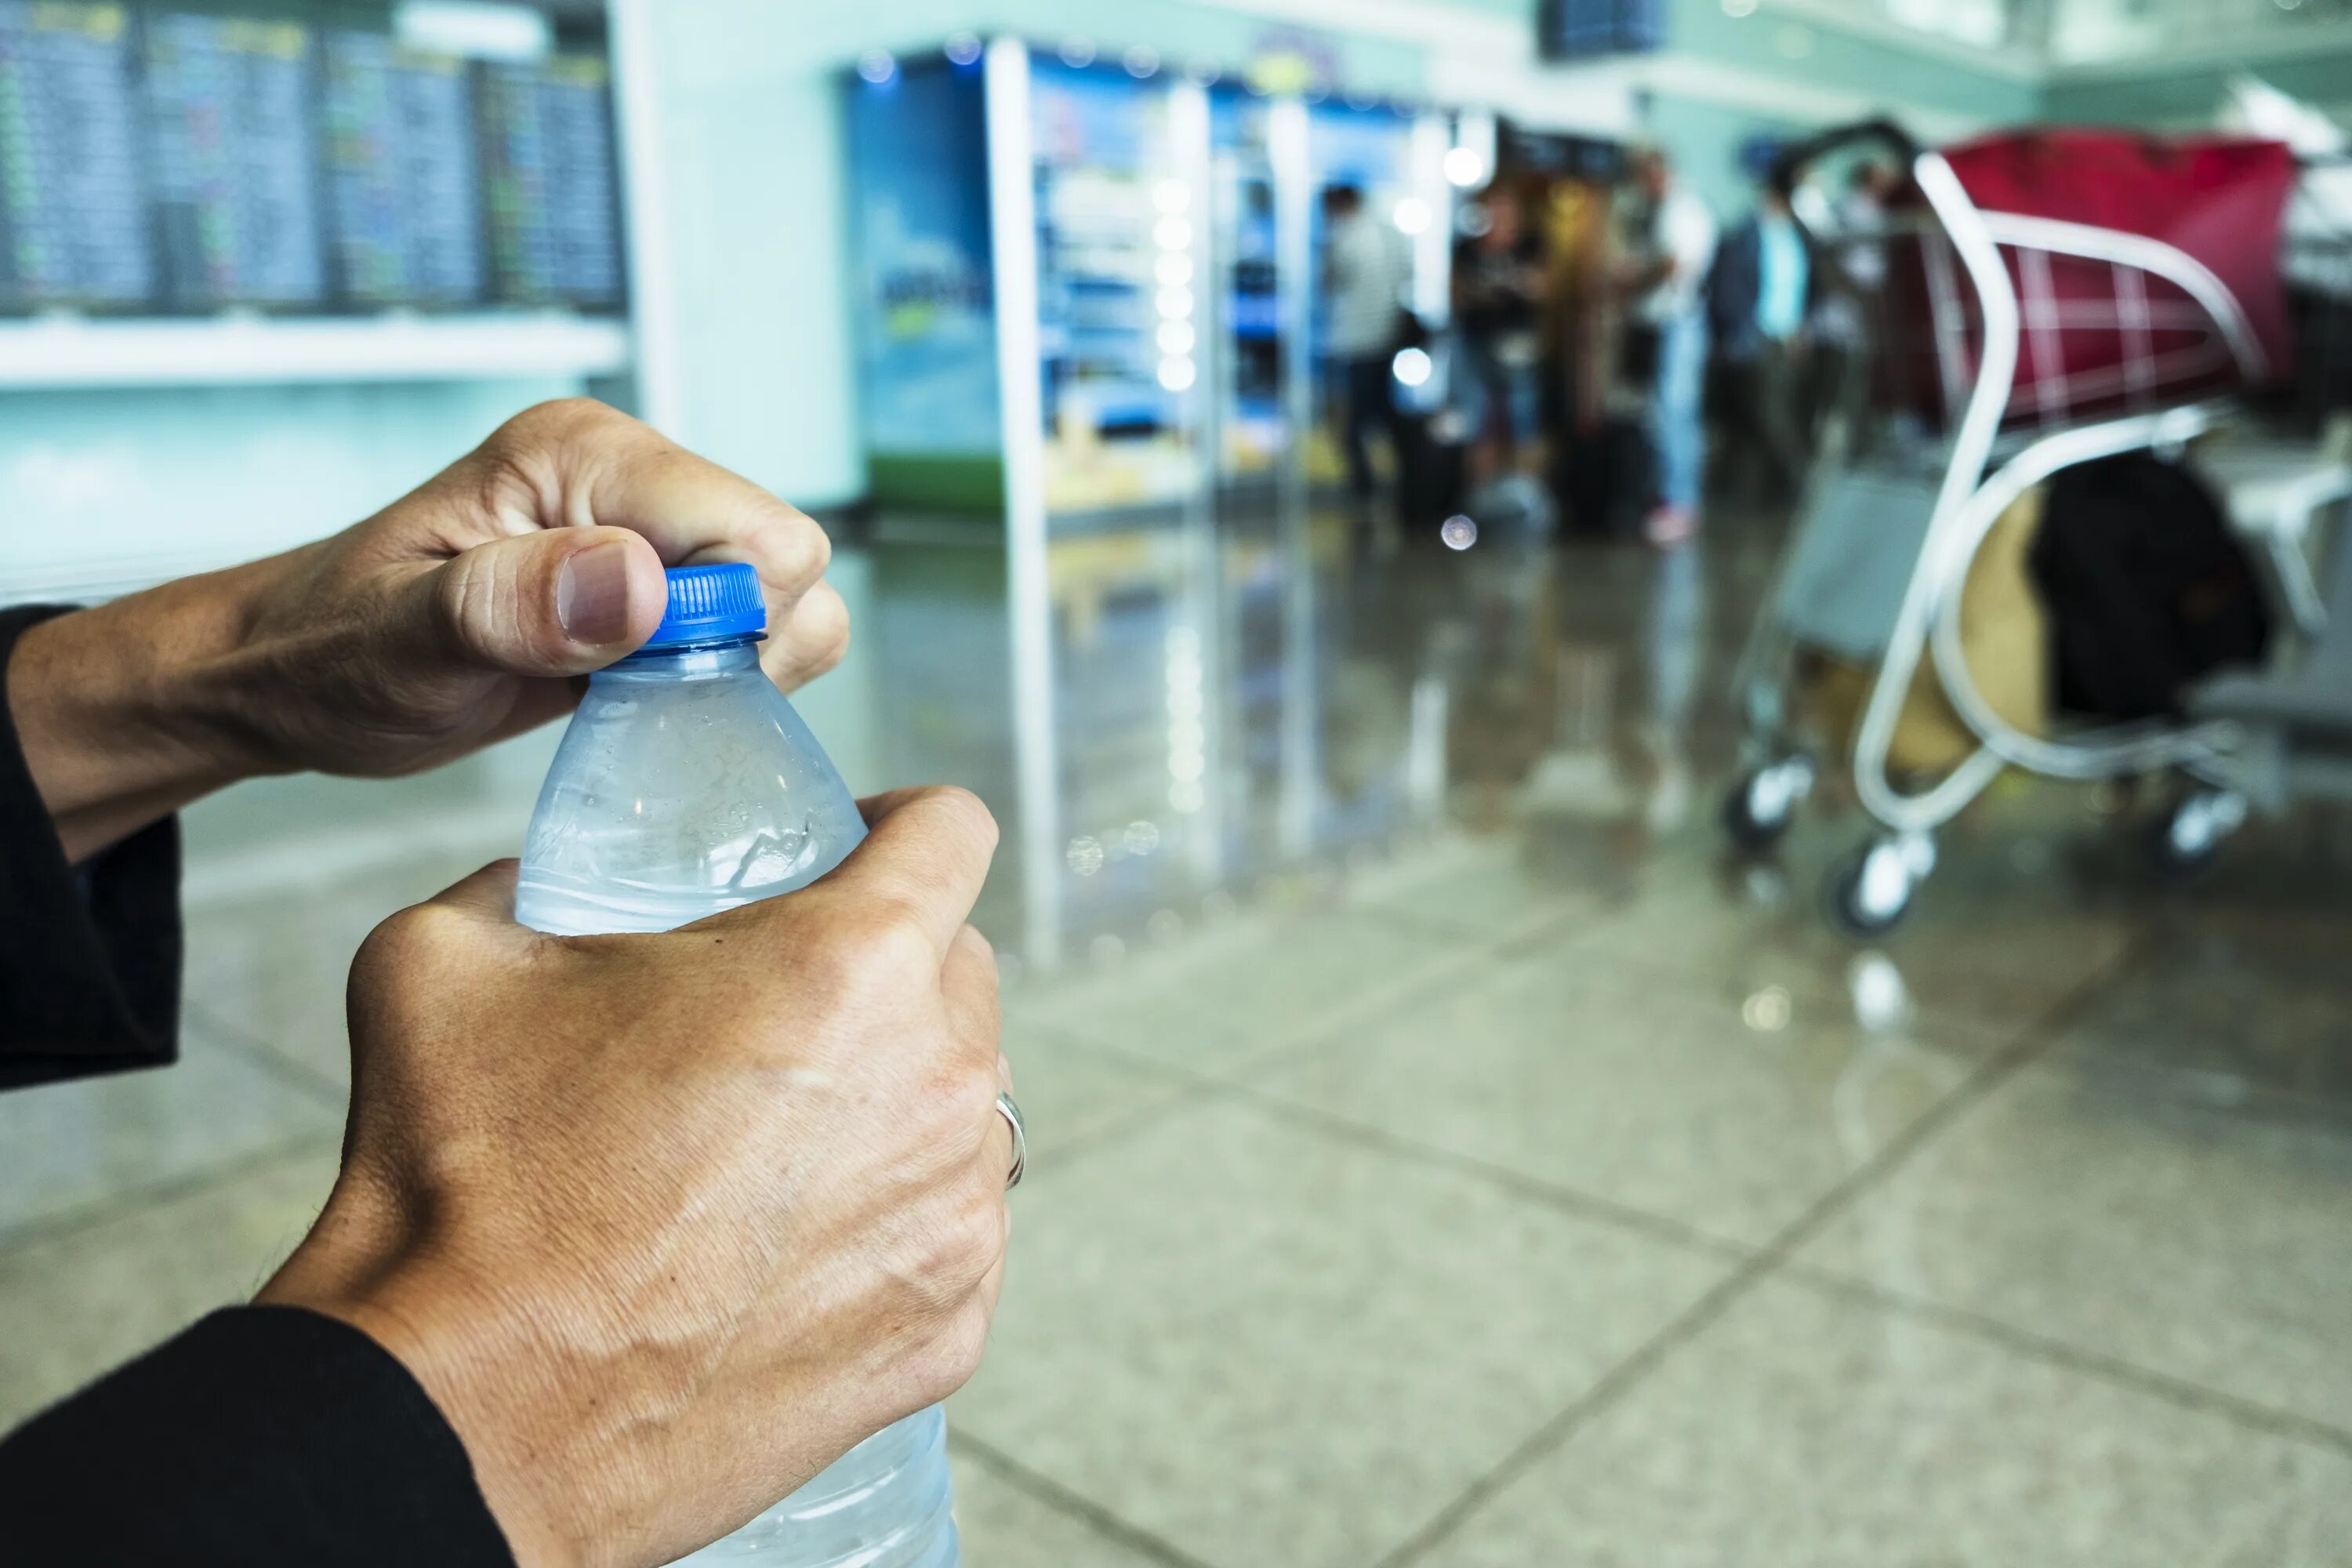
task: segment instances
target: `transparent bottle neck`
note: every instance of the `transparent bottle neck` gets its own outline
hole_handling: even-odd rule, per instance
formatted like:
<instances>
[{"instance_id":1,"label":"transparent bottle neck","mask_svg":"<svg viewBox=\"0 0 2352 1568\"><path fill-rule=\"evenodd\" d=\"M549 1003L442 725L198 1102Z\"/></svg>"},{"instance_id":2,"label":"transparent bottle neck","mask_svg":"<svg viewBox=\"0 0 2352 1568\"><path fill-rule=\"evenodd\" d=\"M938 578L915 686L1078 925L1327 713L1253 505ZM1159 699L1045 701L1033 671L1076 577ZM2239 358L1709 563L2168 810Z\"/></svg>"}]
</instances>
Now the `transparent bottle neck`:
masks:
<instances>
[{"instance_id":1,"label":"transparent bottle neck","mask_svg":"<svg viewBox=\"0 0 2352 1568\"><path fill-rule=\"evenodd\" d=\"M715 679L759 669L758 634L657 648L641 649L591 677L593 681L644 681Z\"/></svg>"}]
</instances>

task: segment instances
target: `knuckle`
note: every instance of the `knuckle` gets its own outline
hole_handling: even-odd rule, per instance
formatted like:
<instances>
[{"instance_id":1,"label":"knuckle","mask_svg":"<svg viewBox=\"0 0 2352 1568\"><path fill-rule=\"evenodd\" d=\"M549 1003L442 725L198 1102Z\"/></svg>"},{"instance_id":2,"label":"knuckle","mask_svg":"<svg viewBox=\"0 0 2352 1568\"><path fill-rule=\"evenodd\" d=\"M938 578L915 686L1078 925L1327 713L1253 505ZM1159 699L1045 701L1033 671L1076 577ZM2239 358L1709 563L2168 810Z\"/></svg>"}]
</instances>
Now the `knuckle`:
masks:
<instances>
[{"instance_id":1,"label":"knuckle","mask_svg":"<svg viewBox=\"0 0 2352 1568\"><path fill-rule=\"evenodd\" d=\"M635 426L636 422L606 404L591 397L575 395L543 401L521 411L502 426L497 435L535 441L569 438L611 427Z\"/></svg>"},{"instance_id":2,"label":"knuckle","mask_svg":"<svg viewBox=\"0 0 2352 1568\"><path fill-rule=\"evenodd\" d=\"M983 1304L974 1300L957 1311L943 1328L926 1359L923 1375L932 1404L959 1393L977 1372L987 1346L992 1315Z\"/></svg>"},{"instance_id":3,"label":"knuckle","mask_svg":"<svg viewBox=\"0 0 2352 1568\"><path fill-rule=\"evenodd\" d=\"M966 1148L992 1130L996 1095L1001 1091L992 1056L984 1063L971 1051L959 1051L946 1058L939 1068L934 1100L939 1114Z\"/></svg>"},{"instance_id":4,"label":"knuckle","mask_svg":"<svg viewBox=\"0 0 2352 1568\"><path fill-rule=\"evenodd\" d=\"M969 1352L967 1338L961 1329L959 1315L922 1349L909 1372L918 1404L926 1406L940 1404L960 1393L977 1371L979 1360Z\"/></svg>"},{"instance_id":5,"label":"knuckle","mask_svg":"<svg viewBox=\"0 0 2352 1568\"><path fill-rule=\"evenodd\" d=\"M474 611L484 606L492 594L486 565L478 548L457 553L439 574L436 582L437 607L443 619L454 630L460 630L474 619Z\"/></svg>"},{"instance_id":6,"label":"knuckle","mask_svg":"<svg viewBox=\"0 0 2352 1568\"><path fill-rule=\"evenodd\" d=\"M999 842L999 827L990 809L976 795L958 785L938 786L932 796L947 819L985 850L992 854Z\"/></svg>"},{"instance_id":7,"label":"knuckle","mask_svg":"<svg viewBox=\"0 0 2352 1568\"><path fill-rule=\"evenodd\" d=\"M845 655L851 639L851 623L846 605L838 592L821 583L796 605L792 616L793 637L803 651L803 662L819 671L835 667Z\"/></svg>"},{"instance_id":8,"label":"knuckle","mask_svg":"<svg viewBox=\"0 0 2352 1568\"><path fill-rule=\"evenodd\" d=\"M868 960L885 973L895 976L916 965L929 963L930 947L921 908L911 896L893 893L876 897L867 914L860 945Z\"/></svg>"},{"instance_id":9,"label":"knuckle","mask_svg":"<svg viewBox=\"0 0 2352 1568\"><path fill-rule=\"evenodd\" d=\"M417 952L426 940L427 917L422 905L399 910L381 921L362 942L355 963L357 966L376 967Z\"/></svg>"},{"instance_id":10,"label":"knuckle","mask_svg":"<svg viewBox=\"0 0 2352 1568\"><path fill-rule=\"evenodd\" d=\"M987 937L972 925L967 924L960 929L954 940L957 946L987 968L992 974L995 967L995 950Z\"/></svg>"},{"instance_id":11,"label":"knuckle","mask_svg":"<svg viewBox=\"0 0 2352 1568\"><path fill-rule=\"evenodd\" d=\"M787 691L838 667L845 656L852 637L847 607L830 585L820 582L790 610L785 628L772 643L772 653L767 660L772 675Z\"/></svg>"},{"instance_id":12,"label":"knuckle","mask_svg":"<svg viewBox=\"0 0 2352 1568\"><path fill-rule=\"evenodd\" d=\"M365 994L381 996L419 970L436 966L457 936L456 928L464 922L462 916L436 903L425 903L399 910L380 922L362 943L352 963L352 986Z\"/></svg>"},{"instance_id":13,"label":"knuckle","mask_svg":"<svg viewBox=\"0 0 2352 1568\"><path fill-rule=\"evenodd\" d=\"M807 951L812 964L845 998L896 986L929 963L929 942L912 902L900 897L886 896L875 899L854 915L845 910L841 918L823 922Z\"/></svg>"},{"instance_id":14,"label":"knuckle","mask_svg":"<svg viewBox=\"0 0 2352 1568\"><path fill-rule=\"evenodd\" d=\"M605 404L588 396L570 396L544 401L523 409L497 428L478 449L493 477L502 475L529 483L544 477L550 458L577 450L608 448L615 442L651 434L650 428Z\"/></svg>"},{"instance_id":15,"label":"knuckle","mask_svg":"<svg viewBox=\"0 0 2352 1568\"><path fill-rule=\"evenodd\" d=\"M797 509L780 502L782 515L771 531L772 565L785 581L803 585L813 585L818 582L830 564L833 552L830 538L822 527Z\"/></svg>"},{"instance_id":16,"label":"knuckle","mask_svg":"<svg viewBox=\"0 0 2352 1568\"><path fill-rule=\"evenodd\" d=\"M925 1275L938 1305L947 1310L959 1307L976 1291L1003 1256L1005 1230L998 1213L1001 1197L965 1203L939 1231Z\"/></svg>"},{"instance_id":17,"label":"knuckle","mask_svg":"<svg viewBox=\"0 0 2352 1568\"><path fill-rule=\"evenodd\" d=\"M501 602L507 597L502 574L486 552L479 546L455 556L438 577L436 607L446 636L461 652L475 658L488 658L491 652L483 635L485 629L499 624Z\"/></svg>"}]
</instances>

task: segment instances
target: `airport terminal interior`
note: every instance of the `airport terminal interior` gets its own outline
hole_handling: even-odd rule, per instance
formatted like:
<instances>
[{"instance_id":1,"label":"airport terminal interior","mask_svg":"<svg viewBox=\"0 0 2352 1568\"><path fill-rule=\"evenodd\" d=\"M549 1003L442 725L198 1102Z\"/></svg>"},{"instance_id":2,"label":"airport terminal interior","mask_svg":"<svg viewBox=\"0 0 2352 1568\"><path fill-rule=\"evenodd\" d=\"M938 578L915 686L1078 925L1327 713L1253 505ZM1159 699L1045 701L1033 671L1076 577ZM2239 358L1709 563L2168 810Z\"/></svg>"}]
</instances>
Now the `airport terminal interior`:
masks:
<instances>
[{"instance_id":1,"label":"airport terminal interior","mask_svg":"<svg viewBox=\"0 0 2352 1568\"><path fill-rule=\"evenodd\" d=\"M547 397L600 396L803 507L828 530L851 651L793 700L856 791L956 782L988 802L1003 838L974 920L993 944L1028 1148L1003 1300L981 1372L947 1406L957 1531L972 1568L1819 1568L2352 1564L2352 629L2351 11L2336 0L1150 0L1150 4L579 0L519 5L172 4L0 7L0 603L88 604L293 546L366 517ZM520 846L561 724L409 779L255 779L185 811L181 1059L167 1068L0 1093L0 1429L264 1281L312 1221L336 1175L350 1082L344 978L375 924Z\"/></svg>"}]
</instances>

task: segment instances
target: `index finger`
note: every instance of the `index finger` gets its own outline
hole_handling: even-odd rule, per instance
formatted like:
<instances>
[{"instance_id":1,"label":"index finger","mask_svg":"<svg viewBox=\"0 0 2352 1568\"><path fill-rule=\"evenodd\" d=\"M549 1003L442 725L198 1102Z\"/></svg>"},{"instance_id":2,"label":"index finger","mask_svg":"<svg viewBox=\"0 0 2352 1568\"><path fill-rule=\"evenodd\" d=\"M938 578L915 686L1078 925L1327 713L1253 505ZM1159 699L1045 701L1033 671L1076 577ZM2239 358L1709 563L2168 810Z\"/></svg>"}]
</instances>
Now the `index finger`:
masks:
<instances>
[{"instance_id":1,"label":"index finger","mask_svg":"<svg viewBox=\"0 0 2352 1568\"><path fill-rule=\"evenodd\" d=\"M950 785L894 791L859 803L869 825L868 837L820 884L841 895L904 910L915 919L944 960L966 923L984 883L998 838L996 823L985 805L971 793Z\"/></svg>"},{"instance_id":2,"label":"index finger","mask_svg":"<svg viewBox=\"0 0 2352 1568\"><path fill-rule=\"evenodd\" d=\"M803 512L755 483L676 445L646 428L647 444L619 460L602 464L593 477L589 502L597 522L628 528L647 539L670 566L740 561L753 565L778 608L787 609L821 580L830 559L830 541L821 528Z\"/></svg>"},{"instance_id":3,"label":"index finger","mask_svg":"<svg viewBox=\"0 0 2352 1568\"><path fill-rule=\"evenodd\" d=\"M541 405L520 416L494 437L509 453L553 475L563 523L625 527L651 542L667 566L741 561L754 565L780 613L818 583L829 561L830 542L814 521L762 487L672 442L652 427L601 404L576 398Z\"/></svg>"}]
</instances>

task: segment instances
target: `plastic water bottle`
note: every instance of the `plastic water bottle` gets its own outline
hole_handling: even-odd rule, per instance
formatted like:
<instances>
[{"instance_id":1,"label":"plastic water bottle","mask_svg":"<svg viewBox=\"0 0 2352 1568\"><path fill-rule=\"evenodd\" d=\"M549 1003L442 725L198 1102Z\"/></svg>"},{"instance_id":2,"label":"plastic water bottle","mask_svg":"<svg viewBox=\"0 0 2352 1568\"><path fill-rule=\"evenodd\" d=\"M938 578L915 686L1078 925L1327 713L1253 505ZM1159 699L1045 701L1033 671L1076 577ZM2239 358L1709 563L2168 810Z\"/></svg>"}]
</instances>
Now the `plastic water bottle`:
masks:
<instances>
[{"instance_id":1,"label":"plastic water bottle","mask_svg":"<svg viewBox=\"0 0 2352 1568\"><path fill-rule=\"evenodd\" d=\"M657 931L806 885L835 867L865 835L864 824L842 777L757 660L767 617L755 569L741 563L671 569L666 618L642 649L594 676L562 741L534 811L520 868L517 918L538 930L567 935ZM747 1568L953 1568L960 1561L940 1409L932 1407L885 1428L735 1534L685 1560Z\"/></svg>"}]
</instances>

